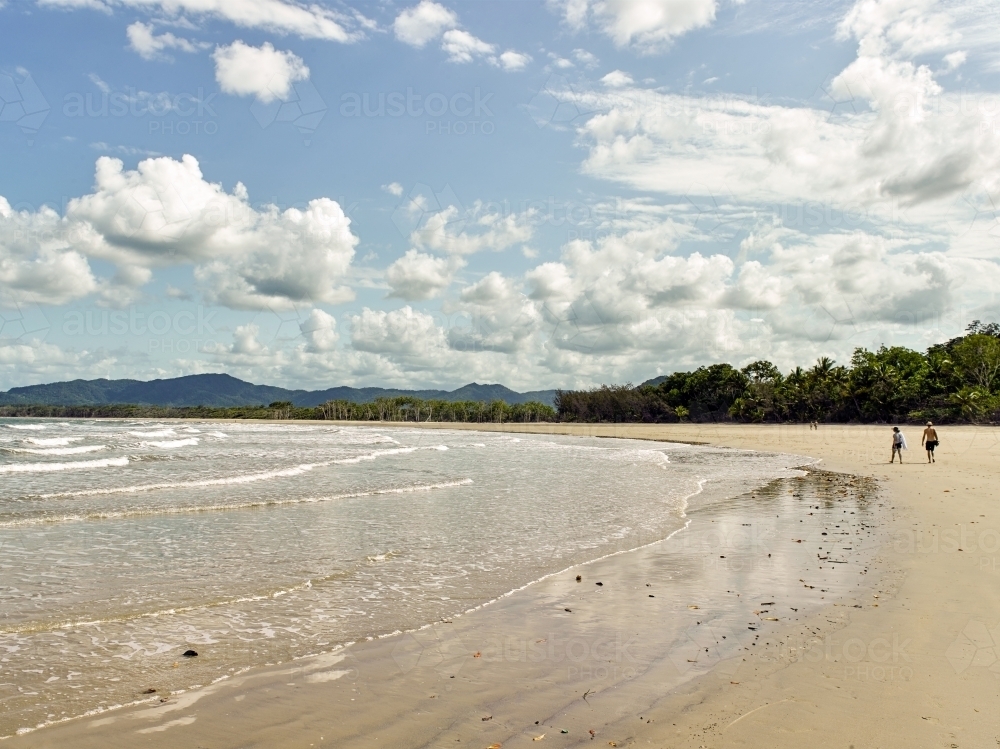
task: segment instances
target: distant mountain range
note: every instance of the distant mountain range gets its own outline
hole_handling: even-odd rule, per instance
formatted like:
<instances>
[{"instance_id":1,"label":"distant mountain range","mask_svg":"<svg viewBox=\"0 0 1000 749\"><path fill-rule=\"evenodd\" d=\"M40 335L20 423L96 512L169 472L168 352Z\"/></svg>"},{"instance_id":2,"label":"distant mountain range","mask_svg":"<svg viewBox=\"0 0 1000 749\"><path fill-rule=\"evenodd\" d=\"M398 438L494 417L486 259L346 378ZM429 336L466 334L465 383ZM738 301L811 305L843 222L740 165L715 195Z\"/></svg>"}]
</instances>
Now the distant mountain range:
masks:
<instances>
[{"instance_id":1,"label":"distant mountain range","mask_svg":"<svg viewBox=\"0 0 1000 749\"><path fill-rule=\"evenodd\" d=\"M425 400L434 399L449 401L485 401L502 400L512 404L537 401L553 406L556 390L548 390L519 393L499 384L470 383L453 391L338 387L317 391L293 390L249 383L225 374L202 374L175 378L148 381L128 380L78 380L14 388L0 394L0 405L44 405L65 406L127 404L178 407L192 406L229 407L265 404L277 401L291 401L295 406L310 407L331 400L345 400L357 403L368 403L379 397L414 396Z\"/></svg>"}]
</instances>

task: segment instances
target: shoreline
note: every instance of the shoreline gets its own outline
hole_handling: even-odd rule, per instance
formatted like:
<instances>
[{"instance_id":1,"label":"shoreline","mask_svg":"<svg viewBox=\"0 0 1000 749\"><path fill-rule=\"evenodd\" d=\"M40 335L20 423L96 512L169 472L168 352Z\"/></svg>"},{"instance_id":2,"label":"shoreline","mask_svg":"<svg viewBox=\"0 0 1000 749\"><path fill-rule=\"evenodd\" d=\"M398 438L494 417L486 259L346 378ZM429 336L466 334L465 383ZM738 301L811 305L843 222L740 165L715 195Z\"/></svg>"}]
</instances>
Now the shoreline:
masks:
<instances>
[{"instance_id":1,"label":"shoreline","mask_svg":"<svg viewBox=\"0 0 1000 749\"><path fill-rule=\"evenodd\" d=\"M666 538L632 549L613 553L546 576L448 620L354 644L330 653L257 669L197 690L174 695L157 706L132 706L50 726L12 739L13 745L46 746L71 741L74 746L113 745L116 732L157 735L143 743L166 747L177 741L220 744L213 728L203 725L201 716L219 720L227 702L240 700L241 725L257 720L262 732L274 721L303 720L332 701L351 702L346 694L382 690L395 683L399 701L429 679L450 687L441 668L456 672L462 687L493 713L494 694L483 699L481 679L463 680L469 668L479 667L514 672L497 680L512 686L532 669L531 681L556 683L544 691L552 713L565 712L586 685L588 707L610 700L619 706L622 690L638 691L648 703L667 678L675 686L701 678L720 666L734 670L734 651L756 648L755 633L778 628L741 601L733 588L748 569L772 586L783 576L782 588L801 571L801 564L772 563L761 551L777 541L762 530L747 540L717 537L713 524L739 529L749 519L755 524L766 515L748 494L693 508L684 526ZM817 502L835 479L827 472L808 470L794 478L778 478L752 491L757 497L795 507L804 497ZM805 608L814 616L827 609L818 579L815 593L799 590L798 597L778 596L797 613ZM681 609L685 615L661 627L652 640L641 633L651 605L660 613ZM265 695L294 686L299 704L286 706L277 714L267 706ZM597 605L629 620L628 628L590 613L580 630L572 619ZM645 568L647 579L680 576L681 581L657 581L630 593L629 579L636 567ZM596 652L613 641L623 649L610 670ZM303 735L269 737L268 746L302 745ZM724 550L730 562L701 566L708 550ZM524 695L519 712L536 708L541 695ZM694 643L707 637L711 655L699 656ZM444 740L428 726L420 728L430 743ZM400 730L414 731L412 717L400 715ZM610 728L592 717L588 724L604 736ZM462 713L472 706L453 699L448 707ZM570 613L551 605L553 597L571 605ZM812 553L801 547L792 547L801 562ZM752 630L739 624L747 615L758 623ZM330 744L336 746L351 738L343 733ZM502 735L497 743L509 745L514 736ZM380 714L380 704L367 704L366 710ZM850 486L854 480L837 478L837 486ZM600 708L614 716L621 706ZM810 535L820 540L818 520ZM502 694L500 702L511 702L511 694ZM357 719L357 706L351 706L351 719ZM590 737L578 729L573 738ZM351 724L346 715L334 722ZM420 746L403 741L392 746ZM576 572L584 577L583 584L575 581ZM374 738L355 734L357 740Z\"/></svg>"},{"instance_id":2,"label":"shoreline","mask_svg":"<svg viewBox=\"0 0 1000 749\"><path fill-rule=\"evenodd\" d=\"M690 513L684 513L684 525L663 538L634 548L621 550L545 575L541 578L515 588L497 598L471 607L447 622L448 626L468 617L465 622L459 622L459 627L445 627L454 631L467 624L475 632L490 626L492 621L498 617L503 618L506 611L533 607L530 601L545 593L538 592L561 582L557 579L566 576L570 570L587 570L595 568L604 568L602 575L606 580L615 575L620 575L636 564L636 560L653 553L654 548L660 550L655 553L679 555L682 559L681 566L687 568L692 567L691 559L683 560L683 556L697 553L693 546L698 542L691 524L706 523L702 516L717 518L706 522L725 522L728 526L739 525L738 520L748 520L755 511L752 506L748 509L744 501L740 510L741 497L710 497L707 505L696 505ZM151 715L157 717L172 713L173 705L193 705L207 695L206 709L212 710L211 694L227 692L232 688L239 688L250 683L266 683L276 674L286 673L289 668L297 668L308 676L313 671L312 664L330 664L340 657L350 657L356 660L369 662L364 671L371 671L370 655L375 643L385 640L399 641L414 642L414 638L427 637L427 630L435 630L445 626L445 622L435 622L410 631L384 635L338 649L325 655L307 657L269 667L257 668L210 686L172 695L167 702L152 708L147 705L135 704L105 711L79 719L63 721L20 735L23 740L33 736L46 738L52 734L67 731L72 734L81 729L81 724L91 729L86 731L88 735L94 733L93 729L105 725L120 724L119 716L142 718ZM703 580L698 588L718 589L716 593L700 595L703 610L718 607L720 602L714 599L727 597L720 592L723 587L733 588L736 570L727 567L726 571L731 579L727 586L720 583L705 585ZM790 466L801 466L807 470L797 469L791 472L802 478L809 478L812 472L808 470L811 461L807 458L792 458L788 459ZM759 494L780 494L774 487L783 486L794 479L778 478L754 490ZM675 680L685 681L696 677L701 666L687 668L685 673L672 675ZM658 593L661 599L658 603L661 609L665 605L678 604L670 590ZM691 499L705 491L703 482L697 491L688 496L685 501L685 510L691 510ZM713 623L715 630L724 625L728 632L738 625L733 620L723 624L720 620ZM662 651L669 643L660 642L657 647L657 657L651 657L652 661L664 659ZM74 735L67 739L78 745L83 737ZM376 658L375 670L385 672L386 668L384 664L379 665ZM624 668L635 676L635 667L626 663ZM679 534L686 535L680 542L671 541ZM732 559L734 550L739 553L740 549L727 550L727 556ZM707 572L703 570L700 577L694 569L695 577L704 578ZM513 624L509 622L505 625L508 632L512 631ZM674 570L677 565L671 562L667 569ZM588 649L587 641L576 644ZM746 641L747 647L756 646L754 642ZM735 614L735 609L728 612L731 618ZM796 569L793 564L792 574L797 574ZM201 735L192 727L195 732L192 737ZM633 612L637 619L641 619L637 612ZM734 637L730 642L736 642L738 638ZM480 649L485 650L486 646L481 644ZM748 501L749 495L741 498ZM637 624L637 629L642 629L641 624ZM801 602L794 610L801 608ZM186 720L192 715L184 715ZM761 568L762 575L767 571ZM523 642L529 641L521 637Z\"/></svg>"},{"instance_id":3,"label":"shoreline","mask_svg":"<svg viewBox=\"0 0 1000 749\"><path fill-rule=\"evenodd\" d=\"M537 500L545 494L530 491L524 501L535 507L534 517L547 516L548 530L531 531L531 521L524 527L530 538L555 538L555 547L544 546L550 553L539 557L539 547L531 544L523 548L523 559L538 559L534 574L506 574L499 569L488 579L481 579L481 585L459 585L464 591L457 597L447 589L437 593L425 586L430 600L449 592L454 603L437 605L438 612L429 616L362 619L357 621L358 626L344 627L340 616L336 621L319 628L307 622L314 604L324 605L315 598L302 598L299 603L291 603L282 614L282 621L262 620L265 633L270 623L279 631L279 638L262 641L266 644L259 649L257 645L240 646L241 634L219 630L213 637L219 642L203 641L199 638L178 638L173 601L166 597L158 608L142 611L141 616L125 616L123 621L134 620L136 635L128 634L133 624L116 624L117 616L107 617L108 629L98 626L105 622L99 614L84 617L68 615L58 618L59 625L54 631L66 630L66 642L81 643L83 655L89 653L90 627L97 626L97 634L110 643L124 642L145 644L145 653L140 652L138 657L129 659L130 650L120 653L114 649L98 648L82 661L75 657L68 661L63 658L48 659L41 644L37 658L30 649L36 641L15 638L12 651L5 664L11 677L6 688L10 698L6 702L10 712L5 716L2 734L13 734L20 729L38 728L63 722L77 716L95 714L93 710L100 710L102 715L123 706L150 699L141 695L147 688L155 687L159 694L181 691L212 683L220 676L245 671L246 667L285 662L312 653L328 652L346 641L362 641L367 636L380 636L399 630L408 630L447 616L460 615L476 604L486 604L498 597L506 597L539 580L539 575L548 578L573 564L606 557L612 554L631 551L642 546L657 542L683 526L687 520L678 511L689 504L693 495L700 492L697 479L712 476L719 479L710 483L709 499L736 494L741 490L741 482L745 484L748 476L753 476L753 485L777 475L788 475L783 466L799 465L805 459L782 455L766 457L761 465L749 454L739 454L738 463L746 469L737 471L715 468L720 461L725 462L727 451L709 450L684 450L682 445L668 443L652 446L658 450L651 457L663 458L660 447L672 456L675 463L681 454L679 474L687 477L675 485L673 477L665 485L657 476L661 471L653 470L649 477L660 484L659 489L654 483L648 486L650 496L667 502L665 515L657 510L658 504L649 504L649 517L637 516L627 524L645 530L623 534L620 542L596 525L579 526L579 533L573 530L583 517L594 517L590 514L577 516L573 503L568 504L556 515L546 511L546 503ZM470 440L471 434L459 432L425 434L409 432L395 434L396 438L409 445L437 445L440 441L455 446L483 442L494 443L496 438L484 435ZM180 670L171 670L171 661L189 645L205 656L201 643L212 654L211 658L201 657L189 662L179 658ZM614 486L605 482L606 490L624 501L615 501L627 515L631 496L630 492L616 493ZM640 459L650 452L643 443L625 443L612 446L618 449L636 450ZM53 627L39 627L40 640L59 650L63 641L44 634ZM278 428L279 433L317 434L327 431L355 432L353 430L302 430L297 427ZM344 601L350 610L360 612L362 616L376 610L358 599L357 603ZM35 669L51 661L53 665L46 674L36 677L30 675L41 671L24 671L24 678L17 678L18 669ZM534 441L555 447L560 443L572 443L573 439L512 440L529 444ZM390 593L385 599L388 605L403 609L410 606ZM502 462L491 465L490 472L496 476L502 475L509 464ZM189 510L199 512L210 511L223 506L217 503L204 507L192 506ZM584 452L602 447L595 440L583 440ZM80 511L77 518L61 516L50 520L85 521L86 512ZM503 518L505 504L502 500L492 511L493 517ZM363 435L392 434L389 430L365 428ZM525 486L542 486L540 475L536 481L529 476L523 476ZM600 540L594 547L579 546L579 538ZM375 551L407 548L404 540L402 546L390 545L383 548L376 542ZM91 691L91 685L111 687L99 696ZM567 492L549 481L554 497ZM192 619L191 623L201 633L201 625L208 626L206 632L215 630L210 626ZM51 424L46 433L63 434L59 425ZM367 438L329 435L350 442L356 438L367 444ZM297 635L295 627L309 627L311 635ZM556 553L557 548L565 550L578 547L580 554ZM578 470L586 474L591 463L578 463ZM170 657L168 642L181 647ZM122 668L114 667L118 657L125 657L128 663L122 663ZM421 587L423 578L418 575L415 579L415 591ZM295 634L284 635L279 624L288 627ZM95 532L79 525L78 533L91 534ZM170 621L157 623L157 617L164 613ZM69 666L69 676L77 680L70 684L63 663ZM133 576L138 585L151 578ZM175 613L182 617L188 609L180 606ZM195 425L209 434L213 426ZM266 499L275 491L265 489L261 499ZM518 486L509 479L504 483L516 491ZM585 487L567 477L567 481L585 491ZM629 469L627 459L622 467L630 475L635 469ZM479 535L480 543L489 543L489 536ZM541 562L551 557L559 566ZM115 513L106 513L93 518L101 520ZM548 473L548 469L537 463L537 470ZM285 641L306 647L284 646ZM368 565L375 564L378 560L368 557ZM117 422L114 431L120 430L123 422ZM305 619L297 620L296 608ZM83 629L77 629L73 623L84 624ZM84 671L83 675L73 675L72 671ZM699 466L703 462L709 463L704 470ZM491 552L485 549L484 562ZM330 596L339 598L335 591L330 591ZM125 484L144 483L124 480ZM234 433L229 428L221 427L225 432ZM73 652L67 643L65 652ZM683 465L693 459L694 465ZM274 426L263 429L273 432ZM675 476L673 472L662 476ZM653 460L653 466L661 462ZM561 537L566 543L558 543ZM513 546L521 546L515 540ZM34 518L41 523L44 519ZM191 521L200 524L202 520ZM385 441L384 437L375 441Z\"/></svg>"},{"instance_id":4,"label":"shoreline","mask_svg":"<svg viewBox=\"0 0 1000 749\"><path fill-rule=\"evenodd\" d=\"M868 746L924 745L928 730L963 747L993 736L996 675L975 654L989 648L975 638L995 626L1000 613L995 597L982 595L984 582L996 584L998 573L941 544L925 553L900 547L899 534L936 527L943 539L948 519L985 524L976 537L981 555L990 551L996 520L989 488L1000 443L994 429L952 428L944 435L948 449L936 465L884 466L883 447L861 428L823 427L818 433L799 428L698 425L668 428L642 425L586 425L589 435L706 442L716 445L815 455L838 470L853 468L852 475L882 477L898 521L885 527L868 583L878 590L878 604L825 605L810 618L796 624L800 632L824 633L823 647L798 657L779 646L754 654L723 680L717 668L648 696L642 725L625 713L605 722L599 733L622 745L669 742L674 746L801 746L803 742ZM286 698L276 682L249 688L259 675L248 676L225 705L210 695L182 705L153 708L157 723L120 745L168 746L198 736L211 737L211 746L244 746L248 740L267 736L266 746L303 745L290 736L330 739L330 728L313 736L331 715L331 702L308 709L308 692L324 686L338 688L351 711L350 696L359 688L347 679L354 665L347 654L348 668L277 667L297 684ZM127 709L97 721L80 720L10 739L12 746L90 745L113 722L118 732L138 709ZM239 736L237 723L220 730L235 704L253 704L266 693L279 703L263 712L273 721ZM340 740L340 745L368 746L376 733L384 746L419 746L407 732L392 733L384 716ZM424 702L444 695L423 696L412 713L390 713L412 733L415 716L432 715L446 702ZM587 623L598 628L626 620L641 627L653 626L646 615L631 619L621 611L588 614ZM504 677L514 683L488 690L499 705L516 702L518 686L528 678L515 670ZM528 721L520 732L508 732L504 746L529 745L534 722ZM627 686L617 684L588 697L586 709ZM547 733L562 746L591 739L572 734ZM449 641L437 639L438 666L447 663ZM481 429L482 425L475 431L542 431L547 425L530 428ZM546 682L534 680L531 695L542 696ZM405 696L390 689L379 694L400 701ZM511 729L519 717L516 709L505 721ZM570 710L546 718L568 721ZM791 629L771 639L791 641ZM390 647L382 661L395 663ZM440 674L430 665L425 680ZM450 423L430 428L464 428ZM607 703L611 715L622 708ZM923 457L916 449L907 458Z\"/></svg>"}]
</instances>

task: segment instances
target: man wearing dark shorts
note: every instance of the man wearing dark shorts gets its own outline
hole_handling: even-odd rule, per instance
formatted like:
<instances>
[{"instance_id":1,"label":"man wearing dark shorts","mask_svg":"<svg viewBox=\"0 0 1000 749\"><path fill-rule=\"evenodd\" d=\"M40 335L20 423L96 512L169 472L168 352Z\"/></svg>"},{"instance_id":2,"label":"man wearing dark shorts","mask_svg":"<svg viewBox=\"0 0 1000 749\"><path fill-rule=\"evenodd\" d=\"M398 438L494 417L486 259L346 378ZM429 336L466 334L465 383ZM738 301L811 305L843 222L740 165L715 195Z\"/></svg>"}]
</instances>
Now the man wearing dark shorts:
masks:
<instances>
[{"instance_id":1,"label":"man wearing dark shorts","mask_svg":"<svg viewBox=\"0 0 1000 749\"><path fill-rule=\"evenodd\" d=\"M933 426L932 422L928 421L922 436L922 443L927 451L928 463L935 462L934 451L939 442L938 436Z\"/></svg>"},{"instance_id":2,"label":"man wearing dark shorts","mask_svg":"<svg viewBox=\"0 0 1000 749\"><path fill-rule=\"evenodd\" d=\"M900 464L902 464L902 450L907 449L906 441L904 436L898 427L894 426L892 433L892 450L890 463L894 463L897 455L899 456Z\"/></svg>"}]
</instances>

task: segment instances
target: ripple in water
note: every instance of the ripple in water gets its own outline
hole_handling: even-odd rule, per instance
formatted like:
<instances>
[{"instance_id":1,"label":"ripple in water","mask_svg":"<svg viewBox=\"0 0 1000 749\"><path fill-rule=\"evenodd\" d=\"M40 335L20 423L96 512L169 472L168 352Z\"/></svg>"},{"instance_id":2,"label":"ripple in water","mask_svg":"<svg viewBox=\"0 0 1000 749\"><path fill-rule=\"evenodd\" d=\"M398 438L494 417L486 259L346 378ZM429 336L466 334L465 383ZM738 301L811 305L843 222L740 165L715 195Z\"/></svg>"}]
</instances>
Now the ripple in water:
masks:
<instances>
[{"instance_id":1,"label":"ripple in water","mask_svg":"<svg viewBox=\"0 0 1000 749\"><path fill-rule=\"evenodd\" d=\"M0 562L7 578L0 592L0 654L23 692L5 694L0 735L136 700L153 683L160 692L203 684L254 666L336 649L341 644L450 618L568 566L663 539L683 525L686 502L704 486L697 502L733 495L787 473L791 458L664 443L485 434L407 429L264 423L226 424L225 433L209 422L170 428L124 421L3 423L52 433L18 449L69 449L76 442L103 446L106 458L69 462L57 455L0 451ZM210 656L174 670L171 665L188 646Z\"/></svg>"}]
</instances>

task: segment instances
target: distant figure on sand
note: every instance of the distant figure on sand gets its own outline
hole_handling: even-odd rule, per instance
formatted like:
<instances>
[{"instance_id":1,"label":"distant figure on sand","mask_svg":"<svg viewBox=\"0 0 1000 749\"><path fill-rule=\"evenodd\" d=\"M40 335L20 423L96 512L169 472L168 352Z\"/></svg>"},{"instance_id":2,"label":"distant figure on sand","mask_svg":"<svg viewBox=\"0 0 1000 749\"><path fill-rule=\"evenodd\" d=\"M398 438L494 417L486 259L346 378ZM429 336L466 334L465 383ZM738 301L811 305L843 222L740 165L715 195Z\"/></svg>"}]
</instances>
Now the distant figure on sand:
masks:
<instances>
[{"instance_id":1,"label":"distant figure on sand","mask_svg":"<svg viewBox=\"0 0 1000 749\"><path fill-rule=\"evenodd\" d=\"M892 444L891 463L895 462L895 458L898 454L900 463L902 463L902 450L907 449L906 441L904 436L898 427L893 427Z\"/></svg>"},{"instance_id":2,"label":"distant figure on sand","mask_svg":"<svg viewBox=\"0 0 1000 749\"><path fill-rule=\"evenodd\" d=\"M922 436L922 444L927 451L928 463L935 462L934 450L939 443L939 439L931 421L928 421Z\"/></svg>"}]
</instances>

